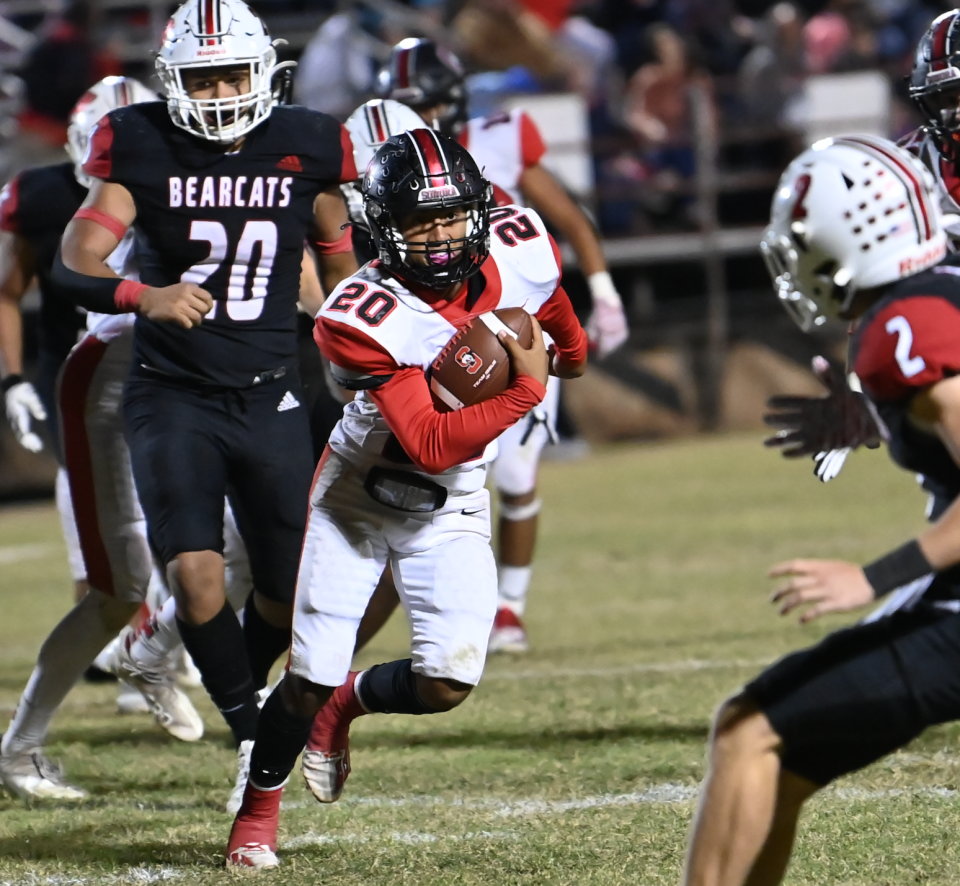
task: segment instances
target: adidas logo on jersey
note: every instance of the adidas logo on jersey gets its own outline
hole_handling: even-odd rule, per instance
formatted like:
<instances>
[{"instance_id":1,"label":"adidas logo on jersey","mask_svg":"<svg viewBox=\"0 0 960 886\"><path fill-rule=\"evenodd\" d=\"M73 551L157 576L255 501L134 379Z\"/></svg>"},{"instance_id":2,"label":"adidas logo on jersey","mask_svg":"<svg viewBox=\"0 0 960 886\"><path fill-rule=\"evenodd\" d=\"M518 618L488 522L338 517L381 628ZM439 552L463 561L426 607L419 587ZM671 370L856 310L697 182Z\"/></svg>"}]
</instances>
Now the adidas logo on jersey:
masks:
<instances>
[{"instance_id":1,"label":"adidas logo on jersey","mask_svg":"<svg viewBox=\"0 0 960 886\"><path fill-rule=\"evenodd\" d=\"M296 172L302 172L302 166L299 158L295 155L289 155L280 160L275 166L280 169Z\"/></svg>"},{"instance_id":2,"label":"adidas logo on jersey","mask_svg":"<svg viewBox=\"0 0 960 886\"><path fill-rule=\"evenodd\" d=\"M174 208L182 206L193 207L287 207L291 201L291 186L295 180L291 177L236 176L203 177L191 176L185 179L173 175L169 180L169 207Z\"/></svg>"},{"instance_id":3,"label":"adidas logo on jersey","mask_svg":"<svg viewBox=\"0 0 960 886\"><path fill-rule=\"evenodd\" d=\"M287 390L277 407L277 411L280 412L287 411L299 407L301 404L291 392Z\"/></svg>"}]
</instances>

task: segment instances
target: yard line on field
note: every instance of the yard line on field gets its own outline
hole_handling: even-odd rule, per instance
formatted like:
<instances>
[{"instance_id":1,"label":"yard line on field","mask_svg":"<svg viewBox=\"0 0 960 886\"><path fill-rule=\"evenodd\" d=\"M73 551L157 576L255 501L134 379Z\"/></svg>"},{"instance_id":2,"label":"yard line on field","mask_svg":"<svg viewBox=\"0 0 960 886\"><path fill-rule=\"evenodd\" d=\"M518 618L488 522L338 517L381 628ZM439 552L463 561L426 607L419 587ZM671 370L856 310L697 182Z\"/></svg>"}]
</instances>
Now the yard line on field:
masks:
<instances>
[{"instance_id":1,"label":"yard line on field","mask_svg":"<svg viewBox=\"0 0 960 886\"><path fill-rule=\"evenodd\" d=\"M519 837L515 831L481 831L458 834L439 834L419 832L383 832L377 831L367 834L319 834L312 832L284 840L281 849L291 849L308 846L339 844L363 844L382 841L393 842L409 845L416 845L441 841L514 840Z\"/></svg>"},{"instance_id":2,"label":"yard line on field","mask_svg":"<svg viewBox=\"0 0 960 886\"><path fill-rule=\"evenodd\" d=\"M691 659L666 662L639 663L601 668L575 668L535 669L516 671L489 672L483 676L484 682L499 680L515 680L549 679L569 677L602 677L629 674L682 672L718 669L734 669L769 665L773 659L766 657L757 659L741 660L703 660Z\"/></svg>"},{"instance_id":3,"label":"yard line on field","mask_svg":"<svg viewBox=\"0 0 960 886\"><path fill-rule=\"evenodd\" d=\"M56 549L56 545L48 543L7 546L0 547L0 565L11 564L27 560L41 559Z\"/></svg>"},{"instance_id":4,"label":"yard line on field","mask_svg":"<svg viewBox=\"0 0 960 886\"><path fill-rule=\"evenodd\" d=\"M607 793L563 800L553 800L532 797L511 799L475 797L444 797L433 795L421 795L394 798L382 797L347 797L340 801L341 805L371 808L436 807L482 812L500 818L551 815L584 810L649 805L675 805L688 803L698 796L699 786L670 783L663 783L640 791L624 793ZM853 787L829 787L820 795L823 799L845 801L864 801L894 799L902 796L931 799L953 799L960 796L960 790L932 787L898 788L872 790ZM310 800L283 801L281 807L288 810L315 807L315 802ZM329 840L342 839L328 835ZM349 839L361 839L355 835Z\"/></svg>"},{"instance_id":5,"label":"yard line on field","mask_svg":"<svg viewBox=\"0 0 960 886\"><path fill-rule=\"evenodd\" d=\"M186 872L170 867L148 867L138 866L113 874L106 874L97 876L41 875L30 875L22 879L0 881L0 886L99 886L102 884L152 884L182 879Z\"/></svg>"},{"instance_id":6,"label":"yard line on field","mask_svg":"<svg viewBox=\"0 0 960 886\"><path fill-rule=\"evenodd\" d=\"M367 807L396 808L409 806L422 807L441 807L474 810L504 818L556 814L589 809L651 804L671 804L687 802L697 796L698 788L694 786L667 783L636 792L602 794L563 800L551 800L531 797L508 800L495 798L450 798L428 795L394 798L372 797L358 797L346 798L340 803ZM314 801L285 801L281 805L285 810L315 806Z\"/></svg>"}]
</instances>

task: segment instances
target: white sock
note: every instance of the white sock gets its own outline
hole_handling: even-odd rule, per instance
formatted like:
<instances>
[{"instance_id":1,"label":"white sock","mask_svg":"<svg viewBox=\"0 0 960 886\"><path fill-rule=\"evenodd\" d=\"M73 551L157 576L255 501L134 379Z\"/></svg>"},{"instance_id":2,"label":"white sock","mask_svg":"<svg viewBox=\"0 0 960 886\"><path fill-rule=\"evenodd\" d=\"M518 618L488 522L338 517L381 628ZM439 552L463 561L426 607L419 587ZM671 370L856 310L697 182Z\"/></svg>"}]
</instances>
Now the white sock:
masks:
<instances>
[{"instance_id":1,"label":"white sock","mask_svg":"<svg viewBox=\"0 0 960 886\"><path fill-rule=\"evenodd\" d=\"M165 671L169 666L169 657L181 647L181 639L176 623L176 600L170 596L161 606L133 635L128 650L131 657L143 671Z\"/></svg>"},{"instance_id":2,"label":"white sock","mask_svg":"<svg viewBox=\"0 0 960 886\"><path fill-rule=\"evenodd\" d=\"M519 617L523 615L532 572L532 566L523 567L498 565L498 607L509 609Z\"/></svg>"},{"instance_id":3,"label":"white sock","mask_svg":"<svg viewBox=\"0 0 960 886\"><path fill-rule=\"evenodd\" d=\"M0 753L7 755L29 751L43 746L52 718L65 697L97 654L116 633L117 628L130 614L130 605L92 591L57 624L42 646L37 662L0 746Z\"/></svg>"}]
</instances>

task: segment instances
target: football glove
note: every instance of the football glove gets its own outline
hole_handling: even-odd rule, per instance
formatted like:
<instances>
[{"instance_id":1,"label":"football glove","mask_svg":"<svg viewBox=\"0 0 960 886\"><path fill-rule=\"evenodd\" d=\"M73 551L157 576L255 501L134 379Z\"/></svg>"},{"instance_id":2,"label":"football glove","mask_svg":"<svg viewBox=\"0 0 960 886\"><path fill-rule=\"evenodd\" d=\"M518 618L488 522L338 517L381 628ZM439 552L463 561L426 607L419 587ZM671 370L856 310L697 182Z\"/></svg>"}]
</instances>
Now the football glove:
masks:
<instances>
[{"instance_id":1,"label":"football glove","mask_svg":"<svg viewBox=\"0 0 960 886\"><path fill-rule=\"evenodd\" d=\"M609 273L605 271L592 274L587 278L593 301L593 309L586 325L586 330L589 342L601 359L622 345L629 337L629 329L620 297L615 288Z\"/></svg>"},{"instance_id":2,"label":"football glove","mask_svg":"<svg viewBox=\"0 0 960 886\"><path fill-rule=\"evenodd\" d=\"M8 388L4 393L6 412L9 422L19 444L30 452L39 452L43 447L42 439L31 430L31 419L43 422L48 416L33 385L25 381L21 381Z\"/></svg>"},{"instance_id":3,"label":"football glove","mask_svg":"<svg viewBox=\"0 0 960 886\"><path fill-rule=\"evenodd\" d=\"M780 448L785 458L812 456L815 463L814 474L825 483L838 475L848 454L859 447L877 448L887 436L886 431L867 398L861 393L851 389L842 368L819 356L812 360L813 372L829 391L825 397L776 396L768 400L769 411L764 417L765 424L782 429L764 442L766 446Z\"/></svg>"}]
</instances>

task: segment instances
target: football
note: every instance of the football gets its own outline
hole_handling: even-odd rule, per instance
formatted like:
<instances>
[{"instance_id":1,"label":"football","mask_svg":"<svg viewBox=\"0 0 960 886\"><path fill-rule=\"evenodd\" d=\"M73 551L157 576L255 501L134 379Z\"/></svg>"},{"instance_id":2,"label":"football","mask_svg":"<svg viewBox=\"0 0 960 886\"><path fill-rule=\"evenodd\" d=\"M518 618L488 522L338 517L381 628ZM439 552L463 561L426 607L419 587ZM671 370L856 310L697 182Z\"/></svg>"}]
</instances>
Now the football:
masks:
<instances>
[{"instance_id":1,"label":"football","mask_svg":"<svg viewBox=\"0 0 960 886\"><path fill-rule=\"evenodd\" d=\"M510 369L508 356L497 336L500 331L507 330L525 349L532 345L532 327L530 315L521 308L507 308L482 314L473 319L454 335L432 364L430 375L430 385L434 398L449 409L455 410L485 401L504 391L510 383Z\"/></svg>"}]
</instances>

